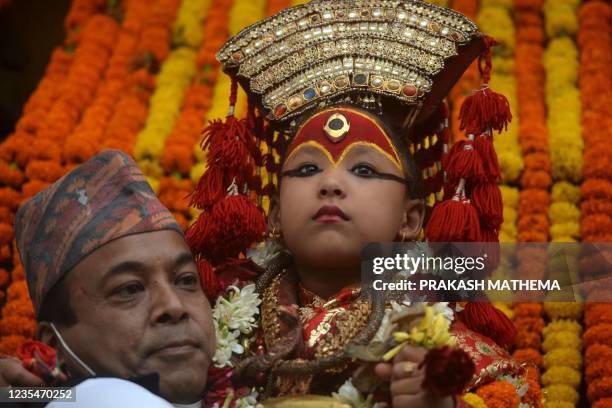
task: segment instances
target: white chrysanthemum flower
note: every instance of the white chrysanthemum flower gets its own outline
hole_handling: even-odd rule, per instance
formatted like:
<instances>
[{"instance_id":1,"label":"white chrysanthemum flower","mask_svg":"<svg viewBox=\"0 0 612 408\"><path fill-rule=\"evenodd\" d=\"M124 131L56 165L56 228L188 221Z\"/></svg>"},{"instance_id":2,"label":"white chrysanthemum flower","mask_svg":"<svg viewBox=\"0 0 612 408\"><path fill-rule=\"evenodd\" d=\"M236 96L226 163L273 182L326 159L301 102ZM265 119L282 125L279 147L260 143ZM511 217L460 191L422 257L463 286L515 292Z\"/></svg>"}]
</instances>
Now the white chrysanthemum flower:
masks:
<instances>
[{"instance_id":1,"label":"white chrysanthemum flower","mask_svg":"<svg viewBox=\"0 0 612 408\"><path fill-rule=\"evenodd\" d=\"M259 408L264 406L258 402L257 399L259 395L255 390L252 390L250 394L244 397L240 398L235 401L235 407L238 408Z\"/></svg>"},{"instance_id":2,"label":"white chrysanthemum flower","mask_svg":"<svg viewBox=\"0 0 612 408\"><path fill-rule=\"evenodd\" d=\"M452 309L448 306L450 302L437 302L432 305L433 310L435 315L436 314L440 314L444 316L449 322L450 323L452 323L454 319L454 313Z\"/></svg>"},{"instance_id":3,"label":"white chrysanthemum flower","mask_svg":"<svg viewBox=\"0 0 612 408\"><path fill-rule=\"evenodd\" d=\"M339 389L337 393L332 393L332 396L336 399L350 405L354 408L372 408L372 398L364 398L363 394L352 384L352 379L348 379Z\"/></svg>"},{"instance_id":4,"label":"white chrysanthemum flower","mask_svg":"<svg viewBox=\"0 0 612 408\"><path fill-rule=\"evenodd\" d=\"M283 250L283 247L276 240L272 239L268 239L261 243L254 248L247 251L247 257L256 264L261 267L265 267L277 254Z\"/></svg>"},{"instance_id":5,"label":"white chrysanthemum flower","mask_svg":"<svg viewBox=\"0 0 612 408\"><path fill-rule=\"evenodd\" d=\"M522 379L514 376L508 375L501 375L503 376L498 376L497 381L506 381L513 385L515 388L520 398L524 397L528 390L528 384Z\"/></svg>"},{"instance_id":6,"label":"white chrysanthemum flower","mask_svg":"<svg viewBox=\"0 0 612 408\"><path fill-rule=\"evenodd\" d=\"M226 367L232 365L230 360L233 353L242 354L244 350L243 346L239 344L238 339L240 332L236 330L230 330L227 326L223 325L219 326L218 321L214 321L215 331L217 339L217 347L213 359L216 367Z\"/></svg>"},{"instance_id":7,"label":"white chrysanthemum flower","mask_svg":"<svg viewBox=\"0 0 612 408\"><path fill-rule=\"evenodd\" d=\"M259 314L259 309L258 307L261 302L258 295L255 291L256 288L254 284L250 284L241 289L234 286L229 287L229 294L227 299L223 297L218 298L213 313L213 317L221 325L226 325L232 330L237 330L244 334L252 333L252 329L257 327L257 320L255 316Z\"/></svg>"}]
</instances>

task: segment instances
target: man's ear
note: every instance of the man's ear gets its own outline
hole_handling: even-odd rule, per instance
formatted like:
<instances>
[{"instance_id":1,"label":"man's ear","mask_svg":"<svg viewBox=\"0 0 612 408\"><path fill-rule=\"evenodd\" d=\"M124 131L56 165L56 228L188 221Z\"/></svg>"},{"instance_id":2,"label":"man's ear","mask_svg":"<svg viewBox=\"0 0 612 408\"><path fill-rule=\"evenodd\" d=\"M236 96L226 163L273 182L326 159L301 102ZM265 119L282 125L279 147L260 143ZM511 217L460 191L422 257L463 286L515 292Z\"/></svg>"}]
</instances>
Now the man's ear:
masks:
<instances>
[{"instance_id":1,"label":"man's ear","mask_svg":"<svg viewBox=\"0 0 612 408\"><path fill-rule=\"evenodd\" d=\"M413 241L417 239L423 226L425 211L424 201L421 199L408 199L405 203L405 208L403 221L398 234L403 238L404 241Z\"/></svg>"},{"instance_id":2,"label":"man's ear","mask_svg":"<svg viewBox=\"0 0 612 408\"><path fill-rule=\"evenodd\" d=\"M60 365L64 363L64 357L59 342L55 333L48 322L44 321L38 321L37 325L35 337L40 341L52 347L57 351L57 355L58 361Z\"/></svg>"}]
</instances>

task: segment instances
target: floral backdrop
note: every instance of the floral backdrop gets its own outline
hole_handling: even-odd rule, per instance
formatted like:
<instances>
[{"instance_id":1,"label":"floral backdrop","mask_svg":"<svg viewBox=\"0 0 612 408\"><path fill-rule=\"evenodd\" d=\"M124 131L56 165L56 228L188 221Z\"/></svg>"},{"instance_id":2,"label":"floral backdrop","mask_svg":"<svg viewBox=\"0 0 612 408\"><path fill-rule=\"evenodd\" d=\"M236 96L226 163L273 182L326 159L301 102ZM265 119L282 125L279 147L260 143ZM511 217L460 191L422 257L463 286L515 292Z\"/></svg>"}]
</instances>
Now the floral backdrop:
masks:
<instances>
[{"instance_id":1,"label":"floral backdrop","mask_svg":"<svg viewBox=\"0 0 612 408\"><path fill-rule=\"evenodd\" d=\"M12 225L18 205L103 148L119 148L134 156L161 199L185 228L197 215L185 199L206 167L206 157L199 147L200 131L208 120L226 115L230 87L228 77L222 75L214 55L227 38L248 25L300 1L278 0L73 0L64 22L65 41L54 49L43 77L23 108L23 114L10 135L0 145L0 353L13 354L18 345L35 334L35 319L15 246ZM504 221L501 242L612 242L612 144L611 88L612 52L612 5L607 1L551 0L441 0L432 2L458 10L475 20L484 31L503 42L495 51L492 87L508 96L514 116L513 124L495 141L503 174ZM519 333L513 352L516 359L529 365L529 382L543 387L531 399L532 406L572 407L583 401L594 407L612 407L612 303L561 303L551 302L497 305L514 320ZM476 407L517 407L514 388L499 381L466 398ZM456 117L463 98L479 85L478 70L472 66L449 95L454 138L461 138ZM612 292L612 288L599 288L597 293ZM244 96L237 112L245 111ZM13 0L0 0L0 9Z\"/></svg>"}]
</instances>

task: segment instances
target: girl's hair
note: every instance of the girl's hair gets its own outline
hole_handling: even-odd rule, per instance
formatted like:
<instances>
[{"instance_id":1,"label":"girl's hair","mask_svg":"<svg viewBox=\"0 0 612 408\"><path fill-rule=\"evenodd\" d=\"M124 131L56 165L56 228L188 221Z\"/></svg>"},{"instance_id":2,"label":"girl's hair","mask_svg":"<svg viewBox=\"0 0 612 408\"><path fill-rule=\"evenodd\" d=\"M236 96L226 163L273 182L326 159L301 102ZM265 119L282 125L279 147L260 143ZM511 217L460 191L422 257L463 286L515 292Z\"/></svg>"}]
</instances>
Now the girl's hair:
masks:
<instances>
[{"instance_id":1,"label":"girl's hair","mask_svg":"<svg viewBox=\"0 0 612 408\"><path fill-rule=\"evenodd\" d=\"M362 108L349 105L346 103L340 106L351 106L351 108L359 110L378 121L381 126L386 132L398 153L404 169L404 176L406 180L406 191L407 197L418 199L424 199L423 182L422 175L409 149L406 138L402 137L401 124L394 126L390 117L365 110ZM278 173L278 177L279 189L281 184L280 169L286 158L286 153L291 141L295 135L295 131L300 127L299 125L309 118L312 113L312 111L300 117L290 129L290 136L287 142L280 145L280 161Z\"/></svg>"}]
</instances>

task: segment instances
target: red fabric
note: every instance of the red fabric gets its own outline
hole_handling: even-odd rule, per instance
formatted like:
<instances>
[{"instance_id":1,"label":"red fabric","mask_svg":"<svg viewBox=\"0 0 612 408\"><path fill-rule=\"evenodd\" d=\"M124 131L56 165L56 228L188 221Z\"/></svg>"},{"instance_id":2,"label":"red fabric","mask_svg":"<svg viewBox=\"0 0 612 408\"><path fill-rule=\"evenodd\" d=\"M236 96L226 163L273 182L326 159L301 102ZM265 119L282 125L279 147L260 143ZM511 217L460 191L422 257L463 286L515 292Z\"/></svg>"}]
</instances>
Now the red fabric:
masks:
<instances>
[{"instance_id":1,"label":"red fabric","mask_svg":"<svg viewBox=\"0 0 612 408\"><path fill-rule=\"evenodd\" d=\"M295 137L290 146L286 156L287 158L300 146L304 143L314 141L321 145L330 155L336 164L343 152L349 148L353 144L361 142L373 143L393 158L397 165L401 168L401 162L397 153L391 141L381 125L372 118L361 112L355 109L345 107L326 110L318 113L307 120L298 130ZM347 118L350 126L348 134L341 141L332 141L327 135L324 130L329 117L337 113L341 114Z\"/></svg>"},{"instance_id":2,"label":"red fabric","mask_svg":"<svg viewBox=\"0 0 612 408\"><path fill-rule=\"evenodd\" d=\"M468 387L471 388L481 386L494 380L498 375L515 375L521 372L521 368L504 349L497 345L493 340L468 329L464 323L456 319L451 327L451 333L457 338L457 346L467 352L476 366L474 377Z\"/></svg>"}]
</instances>

